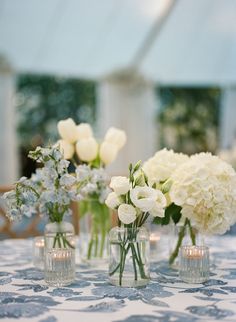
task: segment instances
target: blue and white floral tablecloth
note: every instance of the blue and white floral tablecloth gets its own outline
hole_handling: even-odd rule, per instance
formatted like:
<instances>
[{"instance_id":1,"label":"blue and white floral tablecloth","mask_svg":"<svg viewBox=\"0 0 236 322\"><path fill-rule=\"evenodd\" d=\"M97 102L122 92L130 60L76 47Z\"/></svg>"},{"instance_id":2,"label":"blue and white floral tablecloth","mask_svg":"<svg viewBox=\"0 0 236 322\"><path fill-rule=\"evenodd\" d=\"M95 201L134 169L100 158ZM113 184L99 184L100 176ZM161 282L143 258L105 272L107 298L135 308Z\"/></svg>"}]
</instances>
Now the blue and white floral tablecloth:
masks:
<instances>
[{"instance_id":1,"label":"blue and white floral tablecloth","mask_svg":"<svg viewBox=\"0 0 236 322\"><path fill-rule=\"evenodd\" d=\"M77 266L76 282L69 287L59 288L52 288L47 286L43 279L43 272L36 269L32 266L32 240L7 240L0 242L0 319L7 321L22 321L53 322L57 321L70 322L76 321L81 322L99 321L104 322L108 321L143 322L151 322L155 321L168 322L207 321L236 321L236 237L223 237L211 239L211 278L207 283L193 285L185 284L180 281L176 272L169 269L166 262L153 263L151 269L152 280L147 287L136 289L115 287L108 284L106 269L87 268L81 265Z\"/></svg>"}]
</instances>

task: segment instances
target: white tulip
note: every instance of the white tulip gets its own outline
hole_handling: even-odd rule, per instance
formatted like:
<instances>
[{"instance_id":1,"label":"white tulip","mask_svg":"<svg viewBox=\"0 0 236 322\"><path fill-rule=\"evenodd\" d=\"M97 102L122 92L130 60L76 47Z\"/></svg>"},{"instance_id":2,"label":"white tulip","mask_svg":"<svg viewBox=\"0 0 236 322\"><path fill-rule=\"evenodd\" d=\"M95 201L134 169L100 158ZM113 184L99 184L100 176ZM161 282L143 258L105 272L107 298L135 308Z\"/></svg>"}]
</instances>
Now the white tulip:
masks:
<instances>
[{"instance_id":1,"label":"white tulip","mask_svg":"<svg viewBox=\"0 0 236 322\"><path fill-rule=\"evenodd\" d=\"M71 159L73 156L75 151L74 146L74 145L65 140L61 139L63 140L60 140L55 144L59 146L60 152L64 155L62 156L66 159Z\"/></svg>"},{"instance_id":2,"label":"white tulip","mask_svg":"<svg viewBox=\"0 0 236 322\"><path fill-rule=\"evenodd\" d=\"M112 189L113 189L115 193L119 196L119 195L123 195L127 193L130 189L130 185L129 180L127 177L119 176L115 176L111 178L110 187Z\"/></svg>"},{"instance_id":3,"label":"white tulip","mask_svg":"<svg viewBox=\"0 0 236 322\"><path fill-rule=\"evenodd\" d=\"M118 129L114 127L110 127L112 128L109 128L105 136L104 142L105 141L111 143L117 146L118 150L120 150L125 144L127 139L126 137L126 133L122 130Z\"/></svg>"},{"instance_id":4,"label":"white tulip","mask_svg":"<svg viewBox=\"0 0 236 322\"><path fill-rule=\"evenodd\" d=\"M93 132L91 127L90 124L86 123L80 123L77 127L77 140L79 140L87 138L93 137Z\"/></svg>"},{"instance_id":5,"label":"white tulip","mask_svg":"<svg viewBox=\"0 0 236 322\"><path fill-rule=\"evenodd\" d=\"M100 149L99 153L100 157L100 158L105 165L107 165L111 163L115 160L117 156L118 150L117 146L111 143L105 141L101 144Z\"/></svg>"},{"instance_id":6,"label":"white tulip","mask_svg":"<svg viewBox=\"0 0 236 322\"><path fill-rule=\"evenodd\" d=\"M69 119L59 121L57 125L58 131L62 139L63 139L71 143L73 143L77 141L77 128L75 123L72 118L67 118Z\"/></svg>"},{"instance_id":7,"label":"white tulip","mask_svg":"<svg viewBox=\"0 0 236 322\"><path fill-rule=\"evenodd\" d=\"M159 217L163 218L165 215L165 210L158 204L160 203L156 203L154 207L149 211L150 215L154 217Z\"/></svg>"},{"instance_id":8,"label":"white tulip","mask_svg":"<svg viewBox=\"0 0 236 322\"><path fill-rule=\"evenodd\" d=\"M119 199L119 198L115 192L111 192L107 197L106 201L105 199L105 203L109 208L113 209L116 209L121 203Z\"/></svg>"},{"instance_id":9,"label":"white tulip","mask_svg":"<svg viewBox=\"0 0 236 322\"><path fill-rule=\"evenodd\" d=\"M118 216L121 222L125 224L129 224L135 221L136 217L136 210L132 205L126 204L121 204L118 209Z\"/></svg>"},{"instance_id":10,"label":"white tulip","mask_svg":"<svg viewBox=\"0 0 236 322\"><path fill-rule=\"evenodd\" d=\"M154 208L154 207L156 203L157 195L157 191L154 189L147 186L142 187L140 186L136 186L135 188L130 191L130 196L131 200L135 206L139 208L141 211L146 212L147 212Z\"/></svg>"},{"instance_id":11,"label":"white tulip","mask_svg":"<svg viewBox=\"0 0 236 322\"><path fill-rule=\"evenodd\" d=\"M98 144L94 138L93 137L89 138L80 140L76 143L76 151L78 156L80 160L88 162L92 161L97 157L98 149Z\"/></svg>"}]
</instances>

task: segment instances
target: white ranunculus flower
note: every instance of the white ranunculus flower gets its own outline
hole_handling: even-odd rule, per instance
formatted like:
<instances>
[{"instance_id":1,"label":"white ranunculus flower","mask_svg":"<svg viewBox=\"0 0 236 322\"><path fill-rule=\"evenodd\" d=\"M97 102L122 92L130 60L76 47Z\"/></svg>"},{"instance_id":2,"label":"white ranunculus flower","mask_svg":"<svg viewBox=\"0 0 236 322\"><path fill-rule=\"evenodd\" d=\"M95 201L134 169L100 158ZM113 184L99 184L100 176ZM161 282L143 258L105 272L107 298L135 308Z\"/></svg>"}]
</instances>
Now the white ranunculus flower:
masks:
<instances>
[{"instance_id":1,"label":"white ranunculus flower","mask_svg":"<svg viewBox=\"0 0 236 322\"><path fill-rule=\"evenodd\" d=\"M125 144L127 139L126 137L126 133L122 130L118 129L114 127L110 127L112 128L109 128L105 136L104 141L111 143L117 146L118 150L120 150Z\"/></svg>"},{"instance_id":2,"label":"white ranunculus flower","mask_svg":"<svg viewBox=\"0 0 236 322\"><path fill-rule=\"evenodd\" d=\"M117 156L118 150L117 146L111 143L104 141L101 145L99 150L99 154L102 161L105 165L107 165L111 163L115 160Z\"/></svg>"},{"instance_id":3,"label":"white ranunculus flower","mask_svg":"<svg viewBox=\"0 0 236 322\"><path fill-rule=\"evenodd\" d=\"M132 205L126 204L121 204L118 209L118 216L121 222L125 224L129 224L134 222L136 218L136 210Z\"/></svg>"},{"instance_id":4,"label":"white ranunculus flower","mask_svg":"<svg viewBox=\"0 0 236 322\"><path fill-rule=\"evenodd\" d=\"M74 145L65 140L62 139L60 140L55 144L59 146L60 151L63 155L64 158L67 159L67 160L72 158L74 154L75 150Z\"/></svg>"},{"instance_id":5,"label":"white ranunculus flower","mask_svg":"<svg viewBox=\"0 0 236 322\"><path fill-rule=\"evenodd\" d=\"M183 217L190 219L199 231L208 234L224 234L236 220L236 196L235 192L236 186L236 174L231 166L217 157L209 153L202 153L191 156L189 160L175 170L171 177L173 183L170 190L170 199L176 204L182 207L181 213Z\"/></svg>"},{"instance_id":6,"label":"white ranunculus flower","mask_svg":"<svg viewBox=\"0 0 236 322\"><path fill-rule=\"evenodd\" d=\"M165 216L165 212L164 208L161 207L158 202L157 202L153 208L149 211L150 215L154 217L159 217L163 218Z\"/></svg>"},{"instance_id":7,"label":"white ranunculus flower","mask_svg":"<svg viewBox=\"0 0 236 322\"><path fill-rule=\"evenodd\" d=\"M127 193L130 189L130 185L129 180L127 177L119 176L115 176L111 178L110 187L112 189L113 189L115 193L119 196L119 195L123 195Z\"/></svg>"},{"instance_id":8,"label":"white ranunculus flower","mask_svg":"<svg viewBox=\"0 0 236 322\"><path fill-rule=\"evenodd\" d=\"M112 209L116 209L121 203L119 199L119 195L118 197L117 194L114 192L110 192L112 193L109 193L105 201L105 203L108 207Z\"/></svg>"},{"instance_id":9,"label":"white ranunculus flower","mask_svg":"<svg viewBox=\"0 0 236 322\"><path fill-rule=\"evenodd\" d=\"M79 140L76 144L76 151L78 156L80 160L87 162L93 161L97 156L98 150L98 144L96 140L92 137L91 138L83 139Z\"/></svg>"},{"instance_id":10,"label":"white ranunculus flower","mask_svg":"<svg viewBox=\"0 0 236 322\"><path fill-rule=\"evenodd\" d=\"M90 125L91 124L85 123L81 123L76 127L77 133L77 140L86 139L92 137L93 137L93 131Z\"/></svg>"},{"instance_id":11,"label":"white ranunculus flower","mask_svg":"<svg viewBox=\"0 0 236 322\"><path fill-rule=\"evenodd\" d=\"M186 155L181 153L176 153L172 150L167 150L166 148L159 151L151 158L144 163L143 168L144 171L147 176L150 183L151 184L163 182L168 179L171 175L176 169L179 166L185 162L190 158Z\"/></svg>"},{"instance_id":12,"label":"white ranunculus flower","mask_svg":"<svg viewBox=\"0 0 236 322\"><path fill-rule=\"evenodd\" d=\"M75 123L72 118L67 118L69 119L59 121L57 125L58 131L62 139L63 139L71 143L73 143L77 141L77 128Z\"/></svg>"},{"instance_id":13,"label":"white ranunculus flower","mask_svg":"<svg viewBox=\"0 0 236 322\"><path fill-rule=\"evenodd\" d=\"M154 208L155 204L156 204L157 194L157 190L147 186L136 186L135 188L131 189L130 194L131 201L132 201L134 205L142 211L145 212L147 212Z\"/></svg>"}]
</instances>

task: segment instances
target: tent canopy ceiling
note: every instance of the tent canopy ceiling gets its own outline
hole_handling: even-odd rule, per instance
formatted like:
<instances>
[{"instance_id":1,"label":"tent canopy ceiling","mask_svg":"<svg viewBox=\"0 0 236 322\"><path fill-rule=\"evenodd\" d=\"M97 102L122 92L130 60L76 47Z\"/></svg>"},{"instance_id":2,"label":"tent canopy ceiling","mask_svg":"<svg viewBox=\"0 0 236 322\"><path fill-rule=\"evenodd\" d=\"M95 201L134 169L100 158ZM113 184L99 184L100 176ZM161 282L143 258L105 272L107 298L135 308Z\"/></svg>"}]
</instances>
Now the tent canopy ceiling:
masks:
<instances>
[{"instance_id":1,"label":"tent canopy ceiling","mask_svg":"<svg viewBox=\"0 0 236 322\"><path fill-rule=\"evenodd\" d=\"M0 0L0 53L6 56L18 72L32 72L71 76L82 78L98 79L111 72L131 66L136 55L156 21L161 18L171 0L103 0L99 1L91 0L47 0L46 2L38 0ZM177 0L149 50L138 67L144 75L158 82L168 84L231 84L236 82L236 0Z\"/></svg>"}]
</instances>

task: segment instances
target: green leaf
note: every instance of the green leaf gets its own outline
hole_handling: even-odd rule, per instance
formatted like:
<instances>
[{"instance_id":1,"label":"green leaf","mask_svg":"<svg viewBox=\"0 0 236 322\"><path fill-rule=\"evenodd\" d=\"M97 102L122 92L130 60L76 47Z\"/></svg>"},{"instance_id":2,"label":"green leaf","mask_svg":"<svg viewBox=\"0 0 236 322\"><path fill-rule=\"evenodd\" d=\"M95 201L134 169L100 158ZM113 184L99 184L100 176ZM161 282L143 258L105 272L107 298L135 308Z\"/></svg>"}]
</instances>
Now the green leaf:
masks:
<instances>
[{"instance_id":1,"label":"green leaf","mask_svg":"<svg viewBox=\"0 0 236 322\"><path fill-rule=\"evenodd\" d=\"M180 206L176 205L173 202L171 205L166 208L166 212L170 215L175 224L177 224L178 223L180 219L182 214L181 213L182 208Z\"/></svg>"},{"instance_id":2,"label":"green leaf","mask_svg":"<svg viewBox=\"0 0 236 322\"><path fill-rule=\"evenodd\" d=\"M141 160L139 160L135 165L133 171L134 173L138 171L141 165Z\"/></svg>"},{"instance_id":3,"label":"green leaf","mask_svg":"<svg viewBox=\"0 0 236 322\"><path fill-rule=\"evenodd\" d=\"M165 194L169 192L171 187L173 183L171 180L168 180L162 185L161 190L163 194Z\"/></svg>"},{"instance_id":4,"label":"green leaf","mask_svg":"<svg viewBox=\"0 0 236 322\"><path fill-rule=\"evenodd\" d=\"M170 222L171 217L175 224L177 224L178 223L181 217L181 207L176 205L173 202L172 204L168 206L165 210L165 215L163 218L159 218L159 217L154 218L153 223L159 225L168 225Z\"/></svg>"}]
</instances>

